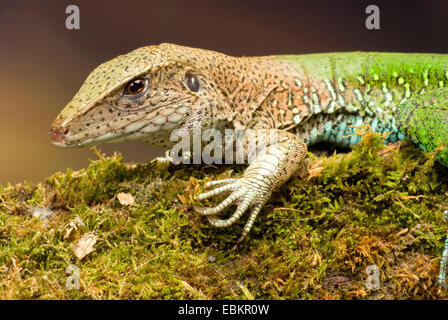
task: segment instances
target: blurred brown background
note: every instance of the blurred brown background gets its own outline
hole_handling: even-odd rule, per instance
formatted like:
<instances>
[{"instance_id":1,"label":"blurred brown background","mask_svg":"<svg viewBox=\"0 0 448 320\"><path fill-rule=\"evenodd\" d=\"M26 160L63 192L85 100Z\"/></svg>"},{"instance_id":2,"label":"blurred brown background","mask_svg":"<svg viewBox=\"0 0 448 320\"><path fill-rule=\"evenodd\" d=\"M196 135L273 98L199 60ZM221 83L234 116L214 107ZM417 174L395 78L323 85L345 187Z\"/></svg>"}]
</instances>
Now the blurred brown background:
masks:
<instances>
[{"instance_id":1,"label":"blurred brown background","mask_svg":"<svg viewBox=\"0 0 448 320\"><path fill-rule=\"evenodd\" d=\"M48 133L50 124L58 113L73 96L92 69L102 62L141 46L166 42L215 50L234 55L253 55L363 50L367 51L448 52L448 0L414 1L410 0L366 1L316 1L210 0L206 1L146 0L69 1L61 0L18 1L14 0L0 0L0 185L28 180L36 182L55 172L70 167L76 169L86 166L89 158L96 158L92 151L85 149L59 149L50 144ZM101 150L109 154L116 150L121 151L127 161L147 161L164 151L136 142L100 146ZM381 30L365 29L365 8L370 4L379 5L381 12ZM80 7L81 30L66 30L65 25L65 7L74 3Z\"/></svg>"}]
</instances>

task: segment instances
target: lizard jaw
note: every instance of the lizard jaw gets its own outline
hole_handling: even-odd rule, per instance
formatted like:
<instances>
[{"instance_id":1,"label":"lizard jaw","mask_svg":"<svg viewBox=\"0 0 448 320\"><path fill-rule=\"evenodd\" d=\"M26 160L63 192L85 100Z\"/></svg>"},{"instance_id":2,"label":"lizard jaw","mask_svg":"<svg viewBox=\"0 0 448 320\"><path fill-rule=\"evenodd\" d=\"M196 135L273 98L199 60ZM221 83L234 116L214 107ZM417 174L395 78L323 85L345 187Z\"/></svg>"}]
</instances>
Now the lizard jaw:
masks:
<instances>
[{"instance_id":1,"label":"lizard jaw","mask_svg":"<svg viewBox=\"0 0 448 320\"><path fill-rule=\"evenodd\" d=\"M64 143L55 141L52 140L51 143L56 146L60 148L70 148L70 146Z\"/></svg>"},{"instance_id":2,"label":"lizard jaw","mask_svg":"<svg viewBox=\"0 0 448 320\"><path fill-rule=\"evenodd\" d=\"M56 130L52 129L50 132L51 140L52 144L60 148L77 148L90 147L107 143L114 143L121 142L127 140L142 140L142 136L137 134L139 132L130 132L126 133L120 132L110 132L99 136L93 137L88 138L80 140L74 139L68 134L58 135Z\"/></svg>"}]
</instances>

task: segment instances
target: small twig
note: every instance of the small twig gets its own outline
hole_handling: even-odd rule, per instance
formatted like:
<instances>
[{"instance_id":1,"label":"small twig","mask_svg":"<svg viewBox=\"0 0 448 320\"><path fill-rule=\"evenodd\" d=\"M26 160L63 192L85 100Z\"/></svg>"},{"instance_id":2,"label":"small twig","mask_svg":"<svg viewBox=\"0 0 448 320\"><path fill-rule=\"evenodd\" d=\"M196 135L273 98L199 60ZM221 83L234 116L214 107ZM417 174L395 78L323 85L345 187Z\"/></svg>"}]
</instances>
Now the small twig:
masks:
<instances>
[{"instance_id":1,"label":"small twig","mask_svg":"<svg viewBox=\"0 0 448 320\"><path fill-rule=\"evenodd\" d=\"M92 146L94 147L89 148L94 151L94 152L98 157L100 160L104 160L104 157L103 156L97 148L96 146Z\"/></svg>"},{"instance_id":2,"label":"small twig","mask_svg":"<svg viewBox=\"0 0 448 320\"><path fill-rule=\"evenodd\" d=\"M306 213L303 210L291 208L281 207L277 207L279 208L275 208L272 210L280 210L293 211L297 212Z\"/></svg>"}]
</instances>

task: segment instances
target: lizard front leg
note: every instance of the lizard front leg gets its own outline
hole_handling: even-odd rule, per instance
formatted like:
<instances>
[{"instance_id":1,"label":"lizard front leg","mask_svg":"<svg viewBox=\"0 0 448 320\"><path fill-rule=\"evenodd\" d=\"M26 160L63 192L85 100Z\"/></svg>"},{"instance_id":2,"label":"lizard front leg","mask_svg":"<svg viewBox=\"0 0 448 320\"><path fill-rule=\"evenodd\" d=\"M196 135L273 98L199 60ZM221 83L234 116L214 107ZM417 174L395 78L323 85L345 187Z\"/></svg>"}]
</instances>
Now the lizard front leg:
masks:
<instances>
[{"instance_id":1,"label":"lizard front leg","mask_svg":"<svg viewBox=\"0 0 448 320\"><path fill-rule=\"evenodd\" d=\"M238 241L242 241L249 232L258 214L271 195L273 191L285 183L294 173L303 168L307 148L302 139L284 130L272 129L265 130L264 129L255 130L258 145L261 136L270 137L275 136L275 139L266 139L266 147L248 167L245 171L242 178L213 181L206 184L205 188L215 188L212 190L198 195L197 199L201 200L209 198L225 193L231 193L228 197L215 207L209 208L200 208L196 207L196 211L207 216L210 223L216 227L227 227L233 224L249 209L251 210L249 218ZM238 204L237 210L229 218L224 220L213 217L232 204ZM254 143L254 141L249 141L246 145L249 143Z\"/></svg>"}]
</instances>

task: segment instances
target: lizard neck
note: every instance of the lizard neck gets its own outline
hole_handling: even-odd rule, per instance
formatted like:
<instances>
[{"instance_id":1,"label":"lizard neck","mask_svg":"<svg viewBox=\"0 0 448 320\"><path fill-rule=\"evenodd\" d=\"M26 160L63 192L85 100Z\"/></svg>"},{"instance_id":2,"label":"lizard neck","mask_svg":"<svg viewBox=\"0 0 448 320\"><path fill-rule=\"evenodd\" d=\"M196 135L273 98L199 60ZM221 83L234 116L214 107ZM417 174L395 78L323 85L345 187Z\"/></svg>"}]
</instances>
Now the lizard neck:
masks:
<instances>
[{"instance_id":1,"label":"lizard neck","mask_svg":"<svg viewBox=\"0 0 448 320\"><path fill-rule=\"evenodd\" d=\"M258 120L258 127L262 126L268 128L273 127L272 119L269 119L269 114L262 116L259 111L279 107L279 101L282 106L287 103L287 97L285 100L284 93L290 90L298 91L294 84L294 80L301 77L300 73L289 65L271 57L243 57L239 58L233 57L228 57L218 62L217 67L213 69L214 74L212 75L227 103L227 110L219 110L218 114L225 115L225 119L231 121L236 129L241 129L249 127L254 120ZM278 103L272 103L275 99Z\"/></svg>"}]
</instances>

